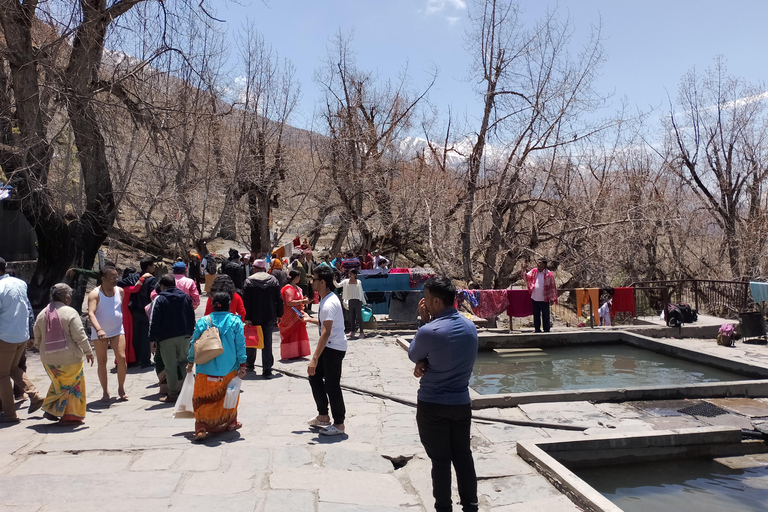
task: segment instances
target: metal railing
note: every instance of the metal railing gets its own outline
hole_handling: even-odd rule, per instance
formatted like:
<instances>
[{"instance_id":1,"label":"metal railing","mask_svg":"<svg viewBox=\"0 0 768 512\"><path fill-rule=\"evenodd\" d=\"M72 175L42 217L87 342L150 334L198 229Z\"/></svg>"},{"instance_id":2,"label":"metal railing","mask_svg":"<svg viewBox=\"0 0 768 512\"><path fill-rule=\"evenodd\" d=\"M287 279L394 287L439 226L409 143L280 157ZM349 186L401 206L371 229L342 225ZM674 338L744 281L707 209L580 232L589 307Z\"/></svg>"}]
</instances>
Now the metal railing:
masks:
<instances>
[{"instance_id":1,"label":"metal railing","mask_svg":"<svg viewBox=\"0 0 768 512\"><path fill-rule=\"evenodd\" d=\"M642 316L657 315L666 310L668 304L686 303L701 314L705 314L725 318L738 318L739 313L752 309L753 303L749 291L749 282L741 281L697 280L685 280L655 281L636 282L631 285L635 290L636 316Z\"/></svg>"}]
</instances>

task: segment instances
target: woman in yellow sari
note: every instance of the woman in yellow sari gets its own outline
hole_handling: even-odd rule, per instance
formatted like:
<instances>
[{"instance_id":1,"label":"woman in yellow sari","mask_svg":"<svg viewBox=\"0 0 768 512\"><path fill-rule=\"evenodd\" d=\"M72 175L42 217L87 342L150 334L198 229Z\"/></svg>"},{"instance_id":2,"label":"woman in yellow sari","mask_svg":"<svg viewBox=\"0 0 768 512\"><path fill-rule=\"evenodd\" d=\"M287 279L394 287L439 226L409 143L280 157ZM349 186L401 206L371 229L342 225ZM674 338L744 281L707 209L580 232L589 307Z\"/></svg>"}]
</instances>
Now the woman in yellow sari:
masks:
<instances>
[{"instance_id":1,"label":"woman in yellow sari","mask_svg":"<svg viewBox=\"0 0 768 512\"><path fill-rule=\"evenodd\" d=\"M86 412L86 391L83 373L83 356L93 365L94 357L80 317L75 309L69 306L72 300L72 290L68 285L60 283L53 286L50 293L50 304L38 315L34 327L34 338L46 371L51 379L51 385L42 407L46 419L57 421L63 425L83 424Z\"/></svg>"},{"instance_id":2,"label":"woman in yellow sari","mask_svg":"<svg viewBox=\"0 0 768 512\"><path fill-rule=\"evenodd\" d=\"M240 317L229 312L230 296L227 292L219 292L212 295L213 312L197 321L191 342L188 357L187 373L192 373L195 354L195 341L210 327L217 327L224 352L207 363L198 364L194 383L193 404L195 419L195 442L204 441L209 433L236 430L243 426L237 419L237 407L239 400L233 409L224 409L224 402L228 385L236 375L242 379L246 373L246 350L243 323Z\"/></svg>"}]
</instances>

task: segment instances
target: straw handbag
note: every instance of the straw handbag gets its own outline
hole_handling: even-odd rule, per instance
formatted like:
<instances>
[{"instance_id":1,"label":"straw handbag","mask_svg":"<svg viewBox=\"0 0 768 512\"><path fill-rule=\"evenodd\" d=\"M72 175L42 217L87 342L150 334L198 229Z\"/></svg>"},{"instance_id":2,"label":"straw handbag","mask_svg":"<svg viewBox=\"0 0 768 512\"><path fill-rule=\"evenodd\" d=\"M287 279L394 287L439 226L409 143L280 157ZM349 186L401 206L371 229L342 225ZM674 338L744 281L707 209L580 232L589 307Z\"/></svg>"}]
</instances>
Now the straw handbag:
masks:
<instances>
[{"instance_id":1,"label":"straw handbag","mask_svg":"<svg viewBox=\"0 0 768 512\"><path fill-rule=\"evenodd\" d=\"M213 326L210 314L207 318L208 327L195 342L194 347L195 358L194 362L197 364L204 364L209 362L223 353L224 349L219 335L219 331L217 327Z\"/></svg>"}]
</instances>

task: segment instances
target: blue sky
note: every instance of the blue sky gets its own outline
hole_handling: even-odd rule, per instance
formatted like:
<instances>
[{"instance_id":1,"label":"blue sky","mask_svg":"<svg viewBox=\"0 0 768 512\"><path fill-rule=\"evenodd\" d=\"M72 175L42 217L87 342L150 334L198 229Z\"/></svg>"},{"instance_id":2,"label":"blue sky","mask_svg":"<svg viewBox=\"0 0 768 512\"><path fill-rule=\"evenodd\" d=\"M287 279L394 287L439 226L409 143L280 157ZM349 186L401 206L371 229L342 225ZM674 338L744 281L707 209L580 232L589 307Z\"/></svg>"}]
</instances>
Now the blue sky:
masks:
<instances>
[{"instance_id":1,"label":"blue sky","mask_svg":"<svg viewBox=\"0 0 768 512\"><path fill-rule=\"evenodd\" d=\"M396 76L407 63L414 87L424 86L428 82L431 70L437 67L440 74L429 96L431 102L444 112L450 105L456 115L472 119L480 114L479 101L467 79L471 57L465 49L465 33L469 26L466 7L472 0L270 0L241 0L237 3L215 0L217 16L226 21L225 30L234 34L248 17L282 58L289 58L295 65L302 90L301 101L291 121L295 126L310 127L315 103L322 93L312 79L314 71L320 66L330 39L337 32L355 31L353 45L359 68L377 72L382 79ZM716 55L724 55L730 73L755 83L768 81L768 0L665 0L624 1L620 0L539 1L525 0L520 2L526 17L532 24L546 9L558 6L561 14L571 16L574 26L574 44L579 45L589 35L590 25L601 23L604 47L608 57L596 86L601 93L613 94L612 108L616 108L623 97L640 109L657 108L659 115L666 109L667 93L674 99L681 76L694 66L702 70L712 65Z\"/></svg>"}]
</instances>

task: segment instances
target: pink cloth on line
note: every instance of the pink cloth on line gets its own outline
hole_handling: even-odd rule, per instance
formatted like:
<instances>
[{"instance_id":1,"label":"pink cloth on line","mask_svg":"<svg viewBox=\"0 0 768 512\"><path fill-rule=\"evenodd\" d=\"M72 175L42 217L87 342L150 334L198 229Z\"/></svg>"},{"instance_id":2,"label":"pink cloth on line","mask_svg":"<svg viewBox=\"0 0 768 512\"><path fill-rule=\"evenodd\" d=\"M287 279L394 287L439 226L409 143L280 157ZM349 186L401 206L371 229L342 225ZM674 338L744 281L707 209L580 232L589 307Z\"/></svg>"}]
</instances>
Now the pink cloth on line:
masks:
<instances>
[{"instance_id":1,"label":"pink cloth on line","mask_svg":"<svg viewBox=\"0 0 768 512\"><path fill-rule=\"evenodd\" d=\"M64 350L67 348L67 341L58 312L53 302L51 302L45 312L46 338L45 349L47 353L56 352Z\"/></svg>"},{"instance_id":2,"label":"pink cloth on line","mask_svg":"<svg viewBox=\"0 0 768 512\"><path fill-rule=\"evenodd\" d=\"M478 299L478 306L472 308L475 315L481 318L486 319L497 316L506 310L508 305L507 290L480 290L475 292Z\"/></svg>"},{"instance_id":3,"label":"pink cloth on line","mask_svg":"<svg viewBox=\"0 0 768 512\"><path fill-rule=\"evenodd\" d=\"M410 274L410 269L404 268L393 268L395 269L390 269L389 272L391 274Z\"/></svg>"},{"instance_id":4,"label":"pink cloth on line","mask_svg":"<svg viewBox=\"0 0 768 512\"><path fill-rule=\"evenodd\" d=\"M508 301L507 313L510 318L519 318L533 315L532 302L530 294L527 289L506 289Z\"/></svg>"}]
</instances>

